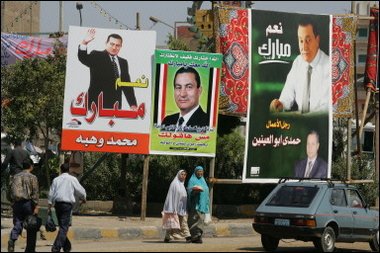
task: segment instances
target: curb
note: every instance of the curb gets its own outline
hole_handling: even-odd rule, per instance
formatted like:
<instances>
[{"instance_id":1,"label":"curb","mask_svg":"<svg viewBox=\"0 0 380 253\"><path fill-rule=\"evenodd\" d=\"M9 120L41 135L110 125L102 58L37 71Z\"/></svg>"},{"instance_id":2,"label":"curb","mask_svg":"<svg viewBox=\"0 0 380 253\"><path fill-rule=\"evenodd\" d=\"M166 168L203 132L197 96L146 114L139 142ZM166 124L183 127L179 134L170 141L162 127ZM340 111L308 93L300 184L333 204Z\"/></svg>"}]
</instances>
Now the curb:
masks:
<instances>
[{"instance_id":1,"label":"curb","mask_svg":"<svg viewBox=\"0 0 380 253\"><path fill-rule=\"evenodd\" d=\"M118 228L112 229L106 228L102 228L70 227L68 234L68 238L71 240L88 240L111 239L121 239L125 240L132 239L163 239L165 236L165 231L159 226L141 226L143 227L125 228ZM247 236L252 235L253 237L256 233L254 232L251 224L241 223L243 224L218 224L205 226L204 237L219 237L242 236ZM7 245L7 243L11 229L2 229L1 242L2 245ZM54 240L58 232L58 228L55 232L45 232L45 236L48 241L54 241ZM26 233L25 229L19 238L18 243L26 243ZM38 235L37 240L40 240Z\"/></svg>"}]
</instances>

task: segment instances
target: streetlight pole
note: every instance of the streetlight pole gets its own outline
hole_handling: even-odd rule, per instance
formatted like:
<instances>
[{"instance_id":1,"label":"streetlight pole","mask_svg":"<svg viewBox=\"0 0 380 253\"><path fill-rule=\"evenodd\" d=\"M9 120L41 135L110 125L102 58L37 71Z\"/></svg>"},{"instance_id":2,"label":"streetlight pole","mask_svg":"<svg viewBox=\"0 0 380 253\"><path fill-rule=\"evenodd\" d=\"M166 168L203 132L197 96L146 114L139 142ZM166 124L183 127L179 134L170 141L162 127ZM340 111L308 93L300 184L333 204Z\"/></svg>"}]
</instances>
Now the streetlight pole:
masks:
<instances>
[{"instance_id":1,"label":"streetlight pole","mask_svg":"<svg viewBox=\"0 0 380 253\"><path fill-rule=\"evenodd\" d=\"M152 16L150 16L149 19L155 23L161 23L172 28L173 30L176 29L172 26L157 18Z\"/></svg>"},{"instance_id":2,"label":"streetlight pole","mask_svg":"<svg viewBox=\"0 0 380 253\"><path fill-rule=\"evenodd\" d=\"M80 26L82 26L82 16L81 9L83 9L83 4L81 2L77 2L76 5L77 10L79 11L80 17Z\"/></svg>"},{"instance_id":3,"label":"streetlight pole","mask_svg":"<svg viewBox=\"0 0 380 253\"><path fill-rule=\"evenodd\" d=\"M153 24L152 28L155 24L160 23L161 23L173 29L173 35L176 40L176 28L159 19L155 17L151 16L148 18L155 23Z\"/></svg>"}]
</instances>

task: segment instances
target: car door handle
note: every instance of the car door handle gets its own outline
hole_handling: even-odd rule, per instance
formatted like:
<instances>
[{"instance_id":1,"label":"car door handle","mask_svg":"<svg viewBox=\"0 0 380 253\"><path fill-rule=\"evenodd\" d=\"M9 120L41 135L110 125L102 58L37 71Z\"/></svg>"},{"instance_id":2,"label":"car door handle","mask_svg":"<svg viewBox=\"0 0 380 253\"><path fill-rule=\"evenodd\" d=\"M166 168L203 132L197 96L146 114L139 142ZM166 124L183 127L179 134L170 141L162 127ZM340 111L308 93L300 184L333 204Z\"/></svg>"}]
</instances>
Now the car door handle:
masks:
<instances>
[{"instance_id":1,"label":"car door handle","mask_svg":"<svg viewBox=\"0 0 380 253\"><path fill-rule=\"evenodd\" d=\"M357 213L357 211L353 211L353 214L356 215Z\"/></svg>"},{"instance_id":2,"label":"car door handle","mask_svg":"<svg viewBox=\"0 0 380 253\"><path fill-rule=\"evenodd\" d=\"M333 210L334 213L338 213L338 210Z\"/></svg>"}]
</instances>

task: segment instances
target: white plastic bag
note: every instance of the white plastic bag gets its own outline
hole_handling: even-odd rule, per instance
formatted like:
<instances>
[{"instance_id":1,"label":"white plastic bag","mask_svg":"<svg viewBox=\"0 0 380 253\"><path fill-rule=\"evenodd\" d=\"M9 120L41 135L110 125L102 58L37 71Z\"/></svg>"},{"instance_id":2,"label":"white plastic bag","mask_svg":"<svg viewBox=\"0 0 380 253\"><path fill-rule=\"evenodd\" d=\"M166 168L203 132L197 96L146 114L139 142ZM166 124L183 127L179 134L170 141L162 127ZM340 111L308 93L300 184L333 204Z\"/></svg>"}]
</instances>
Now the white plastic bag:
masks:
<instances>
[{"instance_id":1,"label":"white plastic bag","mask_svg":"<svg viewBox=\"0 0 380 253\"><path fill-rule=\"evenodd\" d=\"M205 213L205 215L204 224L207 225L211 224L212 220L211 215L210 213Z\"/></svg>"},{"instance_id":2,"label":"white plastic bag","mask_svg":"<svg viewBox=\"0 0 380 253\"><path fill-rule=\"evenodd\" d=\"M163 229L167 230L172 229L180 229L180 227L179 218L177 214L173 213L168 213L162 212L162 225Z\"/></svg>"}]
</instances>

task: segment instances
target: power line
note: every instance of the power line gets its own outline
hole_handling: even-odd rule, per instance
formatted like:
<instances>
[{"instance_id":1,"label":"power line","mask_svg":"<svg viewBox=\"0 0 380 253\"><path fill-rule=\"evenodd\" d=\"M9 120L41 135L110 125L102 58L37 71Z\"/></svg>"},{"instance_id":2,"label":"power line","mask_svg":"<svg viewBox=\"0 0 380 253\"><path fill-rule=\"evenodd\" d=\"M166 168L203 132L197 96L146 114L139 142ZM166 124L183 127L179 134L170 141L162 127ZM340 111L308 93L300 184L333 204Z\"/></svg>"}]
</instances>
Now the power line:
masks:
<instances>
[{"instance_id":1,"label":"power line","mask_svg":"<svg viewBox=\"0 0 380 253\"><path fill-rule=\"evenodd\" d=\"M13 27L15 22L19 22L19 19L23 18L23 16L28 14L29 10L32 10L33 5L37 5L38 3L38 1L33 1L24 11L23 10L19 16L18 16L11 22L3 28L1 29L8 32L9 32L8 27L9 29L9 26Z\"/></svg>"},{"instance_id":2,"label":"power line","mask_svg":"<svg viewBox=\"0 0 380 253\"><path fill-rule=\"evenodd\" d=\"M108 21L112 22L110 21L114 20L116 25L117 24L118 24L120 29L123 29L123 26L130 30L134 30L133 29L121 22L113 16L102 7L94 1L90 1L91 4L93 4L95 8L100 8L100 13L104 13L104 17L110 16L108 17Z\"/></svg>"}]
</instances>

